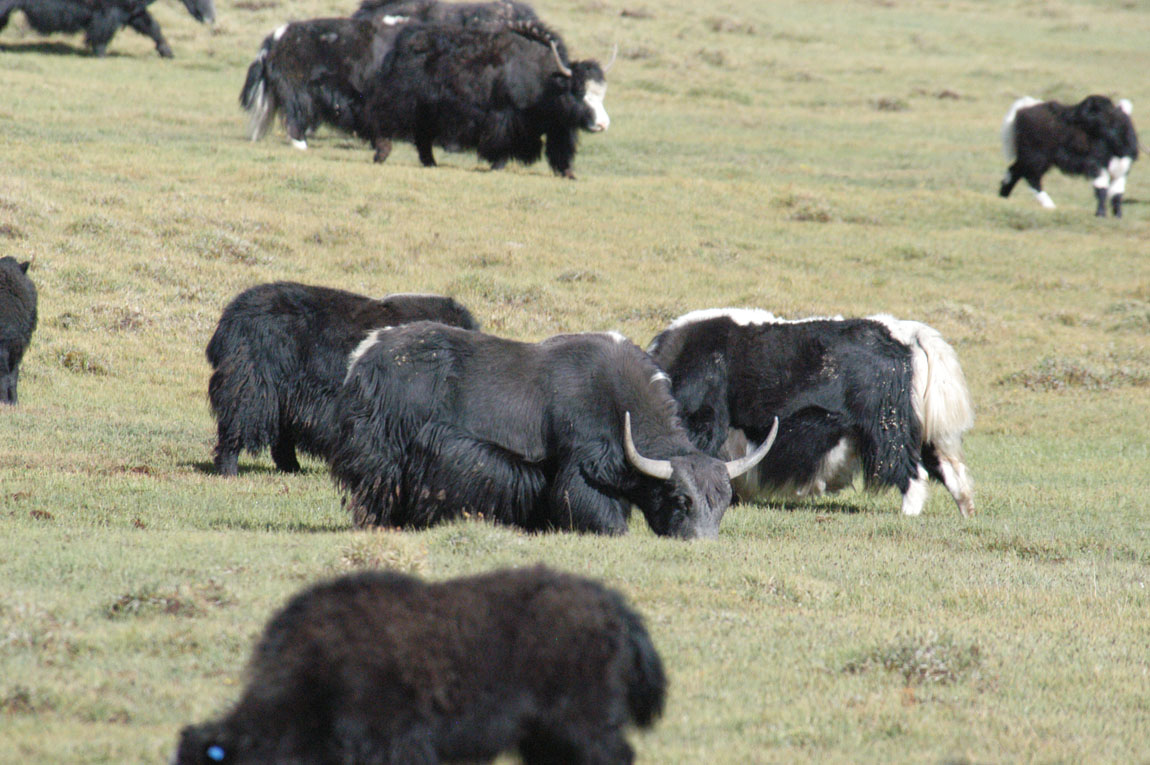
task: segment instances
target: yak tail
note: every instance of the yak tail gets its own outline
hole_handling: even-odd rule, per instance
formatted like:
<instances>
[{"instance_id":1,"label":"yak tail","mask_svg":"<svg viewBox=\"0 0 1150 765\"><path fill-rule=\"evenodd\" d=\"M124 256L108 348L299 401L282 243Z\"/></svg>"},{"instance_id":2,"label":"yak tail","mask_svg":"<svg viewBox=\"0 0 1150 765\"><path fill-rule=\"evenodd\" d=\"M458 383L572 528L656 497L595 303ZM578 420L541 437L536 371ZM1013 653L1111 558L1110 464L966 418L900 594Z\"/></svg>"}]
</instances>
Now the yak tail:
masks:
<instances>
[{"instance_id":1,"label":"yak tail","mask_svg":"<svg viewBox=\"0 0 1150 765\"><path fill-rule=\"evenodd\" d=\"M632 719L639 727L649 727L661 716L665 702L667 682L662 661L639 615L621 603L621 611L626 631L626 638L631 657L631 664L626 677L628 709Z\"/></svg>"},{"instance_id":2,"label":"yak tail","mask_svg":"<svg viewBox=\"0 0 1150 765\"><path fill-rule=\"evenodd\" d=\"M1016 100L1004 118L1001 129L1001 136L1003 153L1007 161L1013 163L1017 156L1017 152L1014 125L1016 115L1019 110L1042 103L1042 101L1029 96L1025 96Z\"/></svg>"},{"instance_id":3,"label":"yak tail","mask_svg":"<svg viewBox=\"0 0 1150 765\"><path fill-rule=\"evenodd\" d=\"M283 26L265 39L257 56L250 66L240 97L240 104L249 113L248 134L252 141L258 141L266 134L274 119L279 107L274 90L270 87L265 62L276 39L282 35Z\"/></svg>"}]
</instances>

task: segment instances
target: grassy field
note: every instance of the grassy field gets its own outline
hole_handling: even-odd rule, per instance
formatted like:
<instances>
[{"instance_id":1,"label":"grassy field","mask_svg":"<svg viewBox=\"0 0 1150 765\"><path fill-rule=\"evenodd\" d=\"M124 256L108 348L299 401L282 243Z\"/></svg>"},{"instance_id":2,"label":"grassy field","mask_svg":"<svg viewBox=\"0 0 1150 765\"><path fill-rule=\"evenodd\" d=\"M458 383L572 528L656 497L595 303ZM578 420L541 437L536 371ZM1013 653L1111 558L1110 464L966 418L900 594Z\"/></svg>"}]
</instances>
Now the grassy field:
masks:
<instances>
[{"instance_id":1,"label":"grassy field","mask_svg":"<svg viewBox=\"0 0 1150 765\"><path fill-rule=\"evenodd\" d=\"M198 26L174 0L152 6L177 57L160 61L148 39L123 30L100 61L83 54L79 37L38 37L17 13L0 37L0 254L34 259L41 321L22 369L20 407L0 411L0 762L123 763L166 761L181 725L220 713L239 693L246 652L271 611L308 582L363 566L391 566L436 578L538 561L607 580L640 607L670 670L670 704L658 728L633 738L642 762L1150 762L1150 208L1150 176L1134 165L1124 220L1095 219L1089 182L1049 174L1045 186L1060 208L1042 211L1025 188L1000 200L999 120L1021 94L1072 101L1094 91L1134 100L1136 122L1147 112L1150 18L1146 2L935 1L809 2L594 0L535 3L577 56L604 59L620 44L608 94L609 132L583 138L572 183L552 177L544 163L491 173L470 154L439 154L441 168L421 169L412 146L400 145L382 167L357 140L322 130L306 153L292 149L279 129L258 145L247 142L237 94L262 38L284 20L350 12L352 1L217 0L217 26ZM717 542L687 544L653 537L636 514L629 537L529 536L472 522L416 533L354 533L324 466L311 461L295 476L276 474L267 455L243 458L237 480L209 474L214 433L203 350L226 301L245 286L286 278L370 293L430 291L454 294L493 332L530 340L565 331L619 329L643 346L670 318L693 308L752 305L786 315L891 313L932 323L958 348L979 417L966 443L979 514L965 521L937 483L921 518L900 517L898 496L849 491L825 500L733 508Z\"/></svg>"}]
</instances>

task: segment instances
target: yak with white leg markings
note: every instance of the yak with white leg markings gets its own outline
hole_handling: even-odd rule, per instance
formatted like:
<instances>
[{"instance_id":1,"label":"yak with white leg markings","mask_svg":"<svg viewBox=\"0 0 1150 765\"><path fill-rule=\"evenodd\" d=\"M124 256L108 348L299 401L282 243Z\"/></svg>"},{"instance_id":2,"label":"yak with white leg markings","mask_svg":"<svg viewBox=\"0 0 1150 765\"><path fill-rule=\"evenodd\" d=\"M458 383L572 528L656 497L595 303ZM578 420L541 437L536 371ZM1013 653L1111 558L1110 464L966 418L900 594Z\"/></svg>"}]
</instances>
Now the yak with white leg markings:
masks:
<instances>
[{"instance_id":1,"label":"yak with white leg markings","mask_svg":"<svg viewBox=\"0 0 1150 765\"><path fill-rule=\"evenodd\" d=\"M27 274L31 261L20 262L11 256L0 257L0 404L18 404L17 387L20 364L37 323L37 306L38 298L35 286Z\"/></svg>"},{"instance_id":2,"label":"yak with white leg markings","mask_svg":"<svg viewBox=\"0 0 1150 765\"><path fill-rule=\"evenodd\" d=\"M251 657L246 687L235 706L221 719L184 728L171 765L338 765L342 764L423 765L490 762L503 753L517 753L525 764L570 763L630 764L635 755L625 735L628 726L651 727L663 712L667 683L662 661L641 617L619 593L592 580L536 566L429 583L396 572L366 571L315 585L298 594L270 620Z\"/></svg>"},{"instance_id":3,"label":"yak with white leg markings","mask_svg":"<svg viewBox=\"0 0 1150 765\"><path fill-rule=\"evenodd\" d=\"M407 25L400 31L367 98L366 119L377 163L387 160L393 139L414 143L423 166L435 166L434 145L451 150L473 149L496 169L513 160L531 165L545 154L553 173L574 179L572 167L580 131L603 132L611 123L603 103L607 90L605 69L593 60L569 62L563 41L542 23L514 21L499 31L428 25Z\"/></svg>"},{"instance_id":4,"label":"yak with white leg markings","mask_svg":"<svg viewBox=\"0 0 1150 765\"><path fill-rule=\"evenodd\" d=\"M1131 119L1132 103L1124 99L1115 104L1106 96L1092 95L1071 107L1054 101L1045 102L1029 97L1018 99L1006 115L1001 130L1003 152L1010 165L1000 186L1000 195L1007 198L1018 181L1025 179L1044 208L1053 209L1055 204L1041 186L1041 178L1053 166L1065 173L1091 178L1097 203L1096 216L1105 217L1107 200L1116 218L1121 216L1127 175L1139 152L1138 138Z\"/></svg>"},{"instance_id":5,"label":"yak with white leg markings","mask_svg":"<svg viewBox=\"0 0 1150 765\"><path fill-rule=\"evenodd\" d=\"M539 21L538 17L531 5L515 0L494 0L490 2L442 2L438 0L364 0L352 18L373 20L377 23L390 24L414 22L453 26L496 29L513 21Z\"/></svg>"},{"instance_id":6,"label":"yak with white leg markings","mask_svg":"<svg viewBox=\"0 0 1150 765\"><path fill-rule=\"evenodd\" d=\"M219 427L214 463L220 475L236 475L240 451L255 453L270 446L274 464L285 473L299 471L296 448L322 458L327 456L335 426L334 401L346 373L348 356L371 329L429 319L474 330L479 326L468 310L451 298L436 295L394 294L379 300L341 290L288 282L257 285L239 294L226 306L207 348L207 357L213 369L209 384L209 399Z\"/></svg>"},{"instance_id":7,"label":"yak with white leg markings","mask_svg":"<svg viewBox=\"0 0 1150 765\"><path fill-rule=\"evenodd\" d=\"M973 426L973 411L958 357L937 331L921 323L880 315L862 319L780 320L764 310L712 309L682 315L653 340L648 350L668 375L686 427L697 447L709 454L731 459L764 439L777 417L780 445L767 460L736 483L735 491L742 500L777 493L803 496L834 492L849 486L861 468L867 488L896 487L903 495L902 512L919 515L926 500L928 475L945 483L964 517L974 512L972 486L963 458L962 435Z\"/></svg>"},{"instance_id":8,"label":"yak with white leg markings","mask_svg":"<svg viewBox=\"0 0 1150 765\"><path fill-rule=\"evenodd\" d=\"M0 31L5 27L12 12L16 10L22 11L33 29L42 34L84 32L86 43L97 56L104 56L108 45L119 29L128 26L153 40L160 57L171 58L173 53L158 24L147 8L156 0L0 0ZM211 23L215 18L214 0L182 0L187 10L198 22Z\"/></svg>"},{"instance_id":9,"label":"yak with white leg markings","mask_svg":"<svg viewBox=\"0 0 1150 765\"><path fill-rule=\"evenodd\" d=\"M727 463L698 451L681 425L667 380L647 354L620 335L592 333L556 336L533 345L437 324L414 323L373 332L354 353L336 407L340 420L337 445L329 461L334 479L348 497L354 524L420 528L469 515L530 530L564 530L608 534L626 533L632 504L639 507L655 534L682 538L714 538L731 497L730 478L754 467L771 446L769 437L753 455Z\"/></svg>"}]
</instances>

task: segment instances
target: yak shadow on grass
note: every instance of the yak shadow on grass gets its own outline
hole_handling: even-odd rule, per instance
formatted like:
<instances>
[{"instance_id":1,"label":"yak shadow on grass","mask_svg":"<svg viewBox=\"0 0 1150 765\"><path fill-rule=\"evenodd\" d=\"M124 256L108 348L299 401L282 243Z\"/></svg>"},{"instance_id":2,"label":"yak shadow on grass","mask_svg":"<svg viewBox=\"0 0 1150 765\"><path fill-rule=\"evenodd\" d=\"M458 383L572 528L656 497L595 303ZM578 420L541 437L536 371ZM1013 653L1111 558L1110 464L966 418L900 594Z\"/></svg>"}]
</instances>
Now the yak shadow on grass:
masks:
<instances>
[{"instance_id":1,"label":"yak shadow on grass","mask_svg":"<svg viewBox=\"0 0 1150 765\"><path fill-rule=\"evenodd\" d=\"M864 506L843 500L820 501L814 502L807 500L773 498L764 502L748 502L740 501L732 503L732 507L744 506L750 508L768 509L792 512L806 512L818 514L829 513L853 515L863 513Z\"/></svg>"},{"instance_id":2,"label":"yak shadow on grass","mask_svg":"<svg viewBox=\"0 0 1150 765\"><path fill-rule=\"evenodd\" d=\"M314 466L302 465L300 470L295 473L285 473L272 465L264 464L248 464L238 465L238 476L259 475L278 476L282 477L293 476L305 477L314 474L327 473L327 468L319 465ZM223 476L218 476L213 462L205 460L194 461L181 463L179 467L191 469L200 474L219 477L222 481L228 479Z\"/></svg>"},{"instance_id":3,"label":"yak shadow on grass","mask_svg":"<svg viewBox=\"0 0 1150 765\"><path fill-rule=\"evenodd\" d=\"M92 59L98 58L87 48L74 46L59 42L36 42L21 44L4 43L0 44L0 53L11 53L20 54L29 53L45 55L66 55L87 57ZM121 57L125 54L109 51L105 54L105 58Z\"/></svg>"}]
</instances>

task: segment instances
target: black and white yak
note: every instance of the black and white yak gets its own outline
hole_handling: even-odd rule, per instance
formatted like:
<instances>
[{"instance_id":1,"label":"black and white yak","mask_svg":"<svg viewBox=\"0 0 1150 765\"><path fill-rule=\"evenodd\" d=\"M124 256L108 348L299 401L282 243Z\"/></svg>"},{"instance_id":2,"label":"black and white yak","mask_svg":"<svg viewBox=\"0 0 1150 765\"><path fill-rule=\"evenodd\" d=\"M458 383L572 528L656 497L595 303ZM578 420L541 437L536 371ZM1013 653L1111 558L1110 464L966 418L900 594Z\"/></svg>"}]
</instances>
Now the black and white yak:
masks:
<instances>
[{"instance_id":1,"label":"black and white yak","mask_svg":"<svg viewBox=\"0 0 1150 765\"><path fill-rule=\"evenodd\" d=\"M974 511L972 486L963 457L962 435L973 426L973 411L965 379L953 348L935 330L923 324L882 315L861 319L780 320L764 310L714 309L684 314L654 339L648 350L668 375L692 441L706 454L735 458L763 440L778 417L779 443L771 458L746 475L734 488L742 500L777 493L803 496L834 492L850 485L861 468L867 488L896 487L903 494L902 513L918 516L926 500L928 475L944 482L965 517Z\"/></svg>"},{"instance_id":2,"label":"black and white yak","mask_svg":"<svg viewBox=\"0 0 1150 765\"><path fill-rule=\"evenodd\" d=\"M365 122L370 132L366 137L375 149L375 162L386 161L394 139L414 143L423 166L435 166L434 145L451 150L472 149L498 169L512 159L529 165L545 154L551 169L558 175L574 179L572 168L580 130L597 133L607 130L611 120L603 104L607 87L605 69L593 60L569 62L562 40L540 22L512 22L499 31L428 25L406 25L401 29L367 97Z\"/></svg>"},{"instance_id":3,"label":"black and white yak","mask_svg":"<svg viewBox=\"0 0 1150 765\"><path fill-rule=\"evenodd\" d=\"M318 584L298 594L270 620L251 657L246 687L235 706L221 719L183 728L172 765L253 765L371 763L378 765L431 765L452 762L490 762L502 753L517 753L527 765L558 763L630 764L635 756L625 736L627 726L651 727L663 712L667 684L662 661L641 618L617 592L588 579L536 566L431 583L393 572L367 571Z\"/></svg>"},{"instance_id":4,"label":"black and white yak","mask_svg":"<svg viewBox=\"0 0 1150 765\"><path fill-rule=\"evenodd\" d=\"M364 0L351 18L372 20L380 24L394 24L415 22L441 25L496 29L513 21L540 21L531 5L515 0L494 0L490 2L442 2L438 0Z\"/></svg>"},{"instance_id":5,"label":"black and white yak","mask_svg":"<svg viewBox=\"0 0 1150 765\"><path fill-rule=\"evenodd\" d=\"M18 10L23 12L30 26L41 34L84 32L86 43L96 56L104 56L108 45L119 29L128 26L153 40L160 57L171 58L173 53L158 24L147 8L156 0L0 0L0 31L5 27L12 12ZM209 23L215 20L214 0L182 0L187 10L198 22Z\"/></svg>"},{"instance_id":6,"label":"black and white yak","mask_svg":"<svg viewBox=\"0 0 1150 765\"><path fill-rule=\"evenodd\" d=\"M37 306L38 298L35 286L27 274L31 261L20 262L11 256L0 257L0 404L18 404L17 387L20 363L29 344L37 323Z\"/></svg>"},{"instance_id":7,"label":"black and white yak","mask_svg":"<svg viewBox=\"0 0 1150 765\"><path fill-rule=\"evenodd\" d=\"M249 113L249 136L253 142L261 140L281 111L288 136L296 148L307 149L307 136L325 124L355 135L365 135L369 132L363 121L364 94L377 75L381 63L399 30L397 26L379 25L363 19L325 18L283 24L265 39L257 56L250 66L240 97L241 106Z\"/></svg>"},{"instance_id":8,"label":"black and white yak","mask_svg":"<svg viewBox=\"0 0 1150 765\"><path fill-rule=\"evenodd\" d=\"M714 538L731 497L730 479L754 467L772 445L769 436L753 455L727 463L698 451L681 425L666 377L643 351L616 333L559 335L534 345L435 324L415 323L373 332L354 353L336 406L340 416L339 443L330 460L333 477L349 498L354 524L419 528L468 515L532 530L565 530L609 534L625 534L632 504L638 506L655 534L682 538Z\"/></svg>"},{"instance_id":9,"label":"black and white yak","mask_svg":"<svg viewBox=\"0 0 1150 765\"><path fill-rule=\"evenodd\" d=\"M1020 179L1026 179L1043 208L1052 209L1056 206L1041 185L1041 178L1052 166L1069 175L1084 176L1091 179L1097 203L1096 216L1105 217L1108 198L1115 217L1121 217L1127 175L1139 152L1139 142L1131 119L1132 103L1124 99L1115 104L1106 96L1092 95L1072 106L1025 97L1014 103L1003 121L1001 133L1004 156L1010 164L1000 187L1000 196L1007 197Z\"/></svg>"},{"instance_id":10,"label":"black and white yak","mask_svg":"<svg viewBox=\"0 0 1150 765\"><path fill-rule=\"evenodd\" d=\"M327 456L335 427L334 401L346 373L348 356L371 330L418 320L431 320L471 329L479 328L469 311L451 298L433 295L395 294L379 300L336 289L285 282L257 285L239 294L225 308L205 353L213 369L209 384L209 400L219 428L214 464L220 475L236 475L240 451L255 453L270 445L273 462L283 472L299 471L296 448L322 458Z\"/></svg>"}]
</instances>

